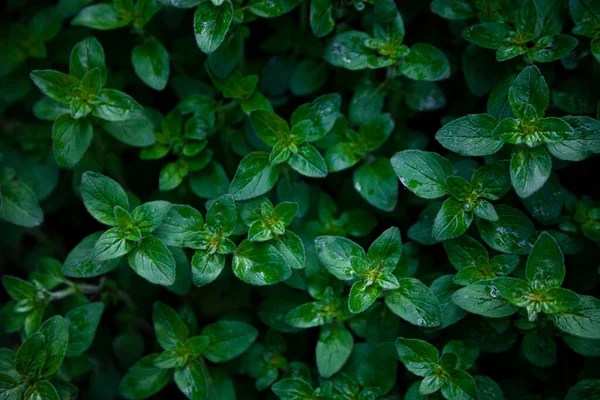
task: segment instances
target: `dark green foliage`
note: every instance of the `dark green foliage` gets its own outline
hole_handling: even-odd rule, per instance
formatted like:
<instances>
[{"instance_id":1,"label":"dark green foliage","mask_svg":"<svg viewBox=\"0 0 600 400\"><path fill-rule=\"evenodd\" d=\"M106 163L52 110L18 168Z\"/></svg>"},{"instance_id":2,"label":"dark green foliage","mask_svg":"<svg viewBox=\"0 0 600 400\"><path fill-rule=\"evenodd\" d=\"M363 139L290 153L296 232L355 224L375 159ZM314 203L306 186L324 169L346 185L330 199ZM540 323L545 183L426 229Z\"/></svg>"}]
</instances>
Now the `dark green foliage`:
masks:
<instances>
[{"instance_id":1,"label":"dark green foliage","mask_svg":"<svg viewBox=\"0 0 600 400\"><path fill-rule=\"evenodd\" d=\"M250 399L315 400L600 400L600 78L600 0L93 0L15 1L3 6L0 52L0 263L3 289L0 299L0 400L141 399L241 400Z\"/></svg>"}]
</instances>

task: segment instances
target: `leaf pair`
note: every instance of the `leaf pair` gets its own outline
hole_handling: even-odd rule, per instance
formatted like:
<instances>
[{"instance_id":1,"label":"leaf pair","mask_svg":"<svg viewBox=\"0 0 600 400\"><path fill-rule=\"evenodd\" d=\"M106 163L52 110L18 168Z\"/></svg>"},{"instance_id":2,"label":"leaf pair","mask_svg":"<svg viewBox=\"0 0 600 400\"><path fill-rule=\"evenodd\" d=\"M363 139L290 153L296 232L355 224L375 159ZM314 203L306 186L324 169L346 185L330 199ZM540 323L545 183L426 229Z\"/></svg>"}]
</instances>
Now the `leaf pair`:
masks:
<instances>
[{"instance_id":1,"label":"leaf pair","mask_svg":"<svg viewBox=\"0 0 600 400\"><path fill-rule=\"evenodd\" d=\"M81 194L84 205L90 214L98 221L112 227L99 237L94 246L92 257L95 261L106 261L128 255L128 263L136 273L152 283L166 286L175 283L175 261L172 254L163 242L152 234L159 227L171 208L171 204L164 201L156 201L142 204L129 212L129 201L126 193L118 183L111 179L95 172L88 171L82 175Z\"/></svg>"},{"instance_id":2,"label":"leaf pair","mask_svg":"<svg viewBox=\"0 0 600 400\"><path fill-rule=\"evenodd\" d=\"M515 11L512 26L505 22L485 22L468 27L462 34L465 39L484 48L496 50L496 61L503 61L509 60L525 53L533 62L551 62L562 58L572 51L578 45L578 40L569 35L560 34L560 29L555 33L552 26L546 26L547 21L539 14L537 5L534 0L527 0ZM528 44L533 42L533 48Z\"/></svg>"},{"instance_id":3,"label":"leaf pair","mask_svg":"<svg viewBox=\"0 0 600 400\"><path fill-rule=\"evenodd\" d=\"M184 178L189 174L203 170L211 162L213 154L212 150L206 148L208 143L207 139L214 126L214 101L195 96L182 100L177 107L160 120L160 132L156 132L156 143L141 150L140 158L146 160L162 159L170 153L178 157L177 161L168 162L161 170L159 176L159 190L164 191L173 190L180 186ZM194 113L184 122L184 114Z\"/></svg>"},{"instance_id":4,"label":"leaf pair","mask_svg":"<svg viewBox=\"0 0 600 400\"><path fill-rule=\"evenodd\" d=\"M467 345L461 342L450 342L445 346L441 358L438 351L433 345L418 339L408 339L399 337L396 341L396 348L401 361L408 370L414 374L423 378L419 385L419 394L428 395L441 390L443 397L450 400L459 399L469 399L474 400L478 399L475 380L469 373L465 372L473 364L479 353L476 347L474 353L470 351Z\"/></svg>"},{"instance_id":5,"label":"leaf pair","mask_svg":"<svg viewBox=\"0 0 600 400\"><path fill-rule=\"evenodd\" d=\"M516 145L512 152L510 164L510 173L512 185L519 196L523 198L529 197L543 186L550 176L552 163L551 158L543 145L547 145L548 151L557 158L569 161L579 161L600 150L600 123L588 117L569 116L562 118L550 117L542 118L549 104L549 94L548 87L538 68L533 65L524 69L515 80L510 88L508 97L511 107L517 118L505 118L498 123L494 117L486 114L465 116L447 124L436 133L436 138L445 148L467 156L481 156L496 153L507 143Z\"/></svg>"},{"instance_id":6,"label":"leaf pair","mask_svg":"<svg viewBox=\"0 0 600 400\"><path fill-rule=\"evenodd\" d=\"M176 311L162 303L158 302L154 304L153 315L154 328L159 345L165 350L161 353L145 356L132 366L121 380L119 390L120 394L129 399L147 398L161 391L173 378L180 391L190 400L201 400L208 399L210 380L204 365L200 360L201 356L212 362L219 363L227 361L237 357L246 351L256 339L258 333L253 327L243 322L231 321L223 321L208 325L201 331L200 335L190 337L190 329Z\"/></svg>"},{"instance_id":7,"label":"leaf pair","mask_svg":"<svg viewBox=\"0 0 600 400\"><path fill-rule=\"evenodd\" d=\"M133 0L114 0L112 4L96 4L85 7L78 13L72 21L72 25L81 26L99 30L111 30L131 26L136 30L142 30L160 8L157 2L152 0L137 0L134 5ZM146 84L155 90L163 90L166 86L170 74L169 55L166 49L156 38L151 36L143 39L143 43L134 47L131 54L131 62L138 77Z\"/></svg>"},{"instance_id":8,"label":"leaf pair","mask_svg":"<svg viewBox=\"0 0 600 400\"><path fill-rule=\"evenodd\" d=\"M104 129L119 140L132 146L144 146L154 142L154 136L143 115L143 108L130 96L120 91L103 88L106 80L106 69L104 52L99 42L94 37L88 37L75 45L71 53L69 75L53 70L36 70L31 72L30 76L34 83L48 98L40 101L36 114L41 119L54 120L52 131L53 149L56 161L62 168L72 168L81 160L91 143L94 131L92 116L99 118ZM145 132L132 139L127 133L125 128L119 128L118 122L134 124Z\"/></svg>"},{"instance_id":9,"label":"leaf pair","mask_svg":"<svg viewBox=\"0 0 600 400\"><path fill-rule=\"evenodd\" d=\"M396 12L396 17L392 21L379 23L373 28L373 36L361 31L349 31L338 34L328 41L325 51L325 60L334 66L354 70L361 70L367 68L383 68L397 65L400 73L414 80L436 81L443 79L449 75L450 69L448 61L444 54L437 48L427 43L418 43L409 48L402 44L405 34L404 23L400 14Z\"/></svg>"},{"instance_id":10,"label":"leaf pair","mask_svg":"<svg viewBox=\"0 0 600 400\"><path fill-rule=\"evenodd\" d=\"M487 200L499 200L510 188L508 169L508 164L504 162L497 162L480 168L474 172L470 183L460 177L452 175L452 165L444 158L435 153L416 150L405 150L393 156L391 162L396 173L403 185L420 197L434 199L448 194L452 196L445 201L436 216L433 224L432 233L433 239L440 241L457 237L465 233L473 220L473 214L487 220L496 221L498 216L494 206Z\"/></svg>"}]
</instances>

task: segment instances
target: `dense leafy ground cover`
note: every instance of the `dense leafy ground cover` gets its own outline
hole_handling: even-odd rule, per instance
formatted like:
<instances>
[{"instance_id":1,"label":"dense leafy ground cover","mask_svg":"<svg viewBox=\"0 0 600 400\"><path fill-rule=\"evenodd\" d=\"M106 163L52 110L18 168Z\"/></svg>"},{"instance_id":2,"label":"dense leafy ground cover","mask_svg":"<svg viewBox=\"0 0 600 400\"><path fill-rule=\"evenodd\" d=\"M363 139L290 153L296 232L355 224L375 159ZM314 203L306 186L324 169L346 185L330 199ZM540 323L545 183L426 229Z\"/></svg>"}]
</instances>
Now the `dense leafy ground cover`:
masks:
<instances>
[{"instance_id":1,"label":"dense leafy ground cover","mask_svg":"<svg viewBox=\"0 0 600 400\"><path fill-rule=\"evenodd\" d=\"M0 36L0 265L4 290L0 298L0 398L4 400L133 399L198 399L467 400L600 399L600 162L600 0L447 0L395 2L391 0L82 0L36 1L12 0L4 3Z\"/></svg>"}]
</instances>

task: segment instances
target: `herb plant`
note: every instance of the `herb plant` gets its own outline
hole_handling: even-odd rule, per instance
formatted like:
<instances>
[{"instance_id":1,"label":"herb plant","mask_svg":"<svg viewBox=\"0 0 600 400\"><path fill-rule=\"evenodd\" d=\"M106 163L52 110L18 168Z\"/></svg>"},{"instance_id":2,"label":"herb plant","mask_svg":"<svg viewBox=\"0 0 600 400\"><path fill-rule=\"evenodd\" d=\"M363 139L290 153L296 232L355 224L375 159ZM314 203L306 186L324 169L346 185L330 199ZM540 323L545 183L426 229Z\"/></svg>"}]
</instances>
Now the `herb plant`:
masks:
<instances>
[{"instance_id":1,"label":"herb plant","mask_svg":"<svg viewBox=\"0 0 600 400\"><path fill-rule=\"evenodd\" d=\"M600 187L598 178L600 146L600 12L599 0L442 0L403 2L388 0L63 0L8 2L3 9L0 39L0 262L3 289L0 295L0 400L130 399L465 400L600 399Z\"/></svg>"}]
</instances>

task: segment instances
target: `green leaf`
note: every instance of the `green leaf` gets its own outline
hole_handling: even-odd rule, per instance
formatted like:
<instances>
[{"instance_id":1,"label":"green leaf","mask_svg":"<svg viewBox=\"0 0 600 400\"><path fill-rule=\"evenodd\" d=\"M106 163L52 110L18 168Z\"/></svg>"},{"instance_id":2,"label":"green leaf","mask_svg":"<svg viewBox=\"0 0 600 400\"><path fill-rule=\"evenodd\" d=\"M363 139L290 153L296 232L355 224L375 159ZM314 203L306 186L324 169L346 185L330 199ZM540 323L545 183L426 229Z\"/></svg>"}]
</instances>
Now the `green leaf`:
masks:
<instances>
[{"instance_id":1,"label":"green leaf","mask_svg":"<svg viewBox=\"0 0 600 400\"><path fill-rule=\"evenodd\" d=\"M378 157L370 164L362 164L354 171L353 178L354 187L357 191L365 200L378 209L385 211L393 211L396 206L398 193L398 182L391 164L388 158Z\"/></svg>"},{"instance_id":2,"label":"green leaf","mask_svg":"<svg viewBox=\"0 0 600 400\"><path fill-rule=\"evenodd\" d=\"M363 281L357 281L352 286L349 294L348 305L350 312L355 313L359 313L365 310L374 303L383 292L383 291L377 284L368 284Z\"/></svg>"},{"instance_id":3,"label":"green leaf","mask_svg":"<svg viewBox=\"0 0 600 400\"><path fill-rule=\"evenodd\" d=\"M20 300L31 299L35 298L36 294L35 286L27 281L21 279L16 277L6 275L2 277L2 282L5 289L11 298L18 301Z\"/></svg>"},{"instance_id":4,"label":"green leaf","mask_svg":"<svg viewBox=\"0 0 600 400\"><path fill-rule=\"evenodd\" d=\"M411 79L429 81L437 81L446 78L450 75L450 65L444 53L432 45L425 43L418 43L410 47L410 52L399 65L399 71L404 75Z\"/></svg>"},{"instance_id":5,"label":"green leaf","mask_svg":"<svg viewBox=\"0 0 600 400\"><path fill-rule=\"evenodd\" d=\"M235 321L221 321L208 325L202 330L201 335L210 338L209 346L206 349L203 354L209 361L217 363L225 362L233 359L239 356L247 350L257 338L258 334L257 330L250 325L243 322Z\"/></svg>"},{"instance_id":6,"label":"green leaf","mask_svg":"<svg viewBox=\"0 0 600 400\"><path fill-rule=\"evenodd\" d=\"M290 82L290 91L297 96L305 96L314 93L326 83L329 76L328 72L328 68L326 63L310 59L308 59L299 63L292 76ZM311 10L313 5L316 2L311 2ZM318 2L324 0L316 0Z\"/></svg>"},{"instance_id":7,"label":"green leaf","mask_svg":"<svg viewBox=\"0 0 600 400\"><path fill-rule=\"evenodd\" d=\"M600 379L587 379L579 381L574 387L572 387L565 398L565 400L579 400L592 399L597 396L600 392Z\"/></svg>"},{"instance_id":8,"label":"green leaf","mask_svg":"<svg viewBox=\"0 0 600 400\"><path fill-rule=\"evenodd\" d=\"M541 188L546 182L551 174L552 162L551 158L547 151L542 147L531 148L523 146L518 146L512 151L510 165L510 171L511 181L514 188L519 197L526 198L530 196Z\"/></svg>"},{"instance_id":9,"label":"green leaf","mask_svg":"<svg viewBox=\"0 0 600 400\"><path fill-rule=\"evenodd\" d=\"M420 376L426 376L432 374L435 370L438 364L439 356L438 350L430 344L422 340L416 339L408 339L400 337L395 342L397 352L401 361L407 369L414 374Z\"/></svg>"},{"instance_id":10,"label":"green leaf","mask_svg":"<svg viewBox=\"0 0 600 400\"><path fill-rule=\"evenodd\" d=\"M423 81L416 81L411 83L407 90L407 94L405 100L408 107L415 111L434 111L446 107L446 97L440 86L433 82Z\"/></svg>"},{"instance_id":11,"label":"green leaf","mask_svg":"<svg viewBox=\"0 0 600 400\"><path fill-rule=\"evenodd\" d=\"M304 381L300 379L290 378L286 378L288 379L283 379L274 384L271 388L274 393L282 400L303 400L313 398L313 390L309 384Z\"/></svg>"},{"instance_id":12,"label":"green leaf","mask_svg":"<svg viewBox=\"0 0 600 400\"><path fill-rule=\"evenodd\" d=\"M392 312L414 325L422 327L438 327L441 323L441 312L439 303L428 287L416 278L403 278L398 280L399 284L399 289L385 292L385 302Z\"/></svg>"},{"instance_id":13,"label":"green leaf","mask_svg":"<svg viewBox=\"0 0 600 400\"><path fill-rule=\"evenodd\" d=\"M26 227L34 227L40 225L43 220L43 212L39 205L35 195L30 188L21 182L17 181L11 181L0 186L0 218L8 221L16 225Z\"/></svg>"},{"instance_id":14,"label":"green leaf","mask_svg":"<svg viewBox=\"0 0 600 400\"><path fill-rule=\"evenodd\" d=\"M47 96L55 100L65 104L68 104L74 96L74 89L79 86L79 80L72 76L53 70L35 70L30 73L30 76L35 85Z\"/></svg>"},{"instance_id":15,"label":"green leaf","mask_svg":"<svg viewBox=\"0 0 600 400\"><path fill-rule=\"evenodd\" d=\"M25 393L23 398L27 400L35 400L39 399L50 400L60 400L59 394L53 384L45 380L41 380L36 383L35 387L30 387Z\"/></svg>"},{"instance_id":16,"label":"green leaf","mask_svg":"<svg viewBox=\"0 0 600 400\"><path fill-rule=\"evenodd\" d=\"M208 385L209 380L205 371L199 360L192 360L185 365L187 366L175 369L174 378L175 382L180 391L190 400L203 400L208 398L209 384Z\"/></svg>"},{"instance_id":17,"label":"green leaf","mask_svg":"<svg viewBox=\"0 0 600 400\"><path fill-rule=\"evenodd\" d=\"M140 230L143 235L147 235L155 231L159 227L171 208L171 204L166 201L153 201L142 204L134 209L131 214L136 227Z\"/></svg>"},{"instance_id":18,"label":"green leaf","mask_svg":"<svg viewBox=\"0 0 600 400\"><path fill-rule=\"evenodd\" d=\"M53 121L62 115L70 113L70 107L49 97L43 97L34 104L33 108L33 112L36 118L47 121Z\"/></svg>"},{"instance_id":19,"label":"green leaf","mask_svg":"<svg viewBox=\"0 0 600 400\"><path fill-rule=\"evenodd\" d=\"M158 368L154 364L159 354L151 354L142 358L131 367L127 371L121 380L119 386L119 394L126 398L133 400L148 398L162 390L171 380L172 374L171 370Z\"/></svg>"},{"instance_id":20,"label":"green leaf","mask_svg":"<svg viewBox=\"0 0 600 400\"><path fill-rule=\"evenodd\" d=\"M549 105L549 92L548 87L544 78L539 70L536 66L530 66L523 69L511 86L509 92L509 101L512 109L518 117L523 117L526 105L530 104L534 107L539 117L542 117Z\"/></svg>"},{"instance_id":21,"label":"green leaf","mask_svg":"<svg viewBox=\"0 0 600 400\"><path fill-rule=\"evenodd\" d=\"M463 31L462 36L468 41L482 47L489 49L499 49L503 44L505 35L510 31L510 27L506 24L497 22L485 22L478 24L469 26L468 28Z\"/></svg>"},{"instance_id":22,"label":"green leaf","mask_svg":"<svg viewBox=\"0 0 600 400\"><path fill-rule=\"evenodd\" d=\"M354 343L352 334L342 325L327 325L322 327L316 347L316 363L320 376L327 379L337 373L344 365L351 354Z\"/></svg>"},{"instance_id":23,"label":"green leaf","mask_svg":"<svg viewBox=\"0 0 600 400\"><path fill-rule=\"evenodd\" d=\"M446 186L446 178L452 174L452 169L451 165L447 160L436 153L417 150L406 150L395 154L391 159L391 163L402 184L418 196L429 199L434 199L446 195L448 192Z\"/></svg>"},{"instance_id":24,"label":"green leaf","mask_svg":"<svg viewBox=\"0 0 600 400\"><path fill-rule=\"evenodd\" d=\"M314 178L324 178L327 174L327 167L323 158L317 149L308 143L304 143L298 147L298 152L293 154L288 160L288 163L290 167L302 175Z\"/></svg>"},{"instance_id":25,"label":"green leaf","mask_svg":"<svg viewBox=\"0 0 600 400\"><path fill-rule=\"evenodd\" d=\"M185 205L172 205L158 227L152 234L169 246L187 247L189 243L194 237L199 232L203 229L204 225L202 214L191 206Z\"/></svg>"},{"instance_id":26,"label":"green leaf","mask_svg":"<svg viewBox=\"0 0 600 400\"><path fill-rule=\"evenodd\" d=\"M152 123L143 113L135 113L131 118L125 121L101 121L100 124L101 128L108 133L121 142L133 147L145 147L155 144L155 135Z\"/></svg>"},{"instance_id":27,"label":"green leaf","mask_svg":"<svg viewBox=\"0 0 600 400\"><path fill-rule=\"evenodd\" d=\"M272 166L268 160L269 155L265 152L253 152L245 157L239 164L229 190L235 200L245 200L257 197L268 192L276 183L280 173L280 166Z\"/></svg>"},{"instance_id":28,"label":"green leaf","mask_svg":"<svg viewBox=\"0 0 600 400\"><path fill-rule=\"evenodd\" d=\"M368 48L363 43L371 37L367 33L358 31L349 31L338 34L328 41L325 50L324 59L334 66L344 68L350 70L358 70L367 68L367 58L370 53Z\"/></svg>"},{"instance_id":29,"label":"green leaf","mask_svg":"<svg viewBox=\"0 0 600 400\"><path fill-rule=\"evenodd\" d=\"M81 80L85 74L95 68L98 68L102 71L103 81L106 81L106 75L105 56L104 51L99 41L93 37L87 37L75 45L70 53L69 74Z\"/></svg>"},{"instance_id":30,"label":"green leaf","mask_svg":"<svg viewBox=\"0 0 600 400\"><path fill-rule=\"evenodd\" d=\"M26 340L25 340L16 353L14 366L17 372L23 375L27 375L31 374L35 375L41 373L47 360L46 345L45 338L42 333L35 333Z\"/></svg>"},{"instance_id":31,"label":"green leaf","mask_svg":"<svg viewBox=\"0 0 600 400\"><path fill-rule=\"evenodd\" d=\"M394 226L386 230L377 238L373 241L368 250L367 255L367 259L375 265L384 267L384 270L391 272L395 269L402 255L402 243L400 230Z\"/></svg>"},{"instance_id":32,"label":"green leaf","mask_svg":"<svg viewBox=\"0 0 600 400\"><path fill-rule=\"evenodd\" d=\"M218 254L209 254L199 250L195 252L195 253L192 259L192 277L194 285L201 287L206 285L216 280L224 268L226 259L224 255Z\"/></svg>"},{"instance_id":33,"label":"green leaf","mask_svg":"<svg viewBox=\"0 0 600 400\"><path fill-rule=\"evenodd\" d=\"M175 281L175 261L171 253L162 241L152 236L149 236L142 239L132 251L128 254L128 262L132 269L139 275L152 283L165 286L172 285Z\"/></svg>"},{"instance_id":34,"label":"green leaf","mask_svg":"<svg viewBox=\"0 0 600 400\"><path fill-rule=\"evenodd\" d=\"M291 276L291 271L290 267L282 256L272 244L263 242L251 242L246 240L239 244L235 251L232 265L234 274L240 279L248 284L261 286L266 285L271 285L287 279Z\"/></svg>"},{"instance_id":35,"label":"green leaf","mask_svg":"<svg viewBox=\"0 0 600 400\"><path fill-rule=\"evenodd\" d=\"M163 349L166 350L173 348L185 342L189 336L189 331L187 327L176 312L173 309L159 301L154 303L152 317L155 332L158 342Z\"/></svg>"},{"instance_id":36,"label":"green leaf","mask_svg":"<svg viewBox=\"0 0 600 400\"><path fill-rule=\"evenodd\" d=\"M132 97L122 92L112 89L102 89L99 94L98 98L99 104L92 112L93 115L103 120L110 121L125 121L136 117L143 109Z\"/></svg>"},{"instance_id":37,"label":"green leaf","mask_svg":"<svg viewBox=\"0 0 600 400\"><path fill-rule=\"evenodd\" d=\"M300 269L304 268L306 261L306 254L303 242L295 233L287 229L283 235L277 237L272 243L284 259L288 266L293 269Z\"/></svg>"},{"instance_id":38,"label":"green leaf","mask_svg":"<svg viewBox=\"0 0 600 400\"><path fill-rule=\"evenodd\" d=\"M531 282L538 281L549 287L560 287L565 277L565 270L563 254L555 239L548 232L542 232L536 241L527 260L526 271L527 279Z\"/></svg>"},{"instance_id":39,"label":"green leaf","mask_svg":"<svg viewBox=\"0 0 600 400\"><path fill-rule=\"evenodd\" d=\"M461 235L460 237L450 240L444 241L443 245L451 264L459 271L465 268L474 267L478 267L481 259L488 261L489 257L488 253L484 246L468 235Z\"/></svg>"},{"instance_id":40,"label":"green leaf","mask_svg":"<svg viewBox=\"0 0 600 400\"><path fill-rule=\"evenodd\" d=\"M285 319L286 323L297 328L309 328L324 325L328 318L327 311L322 302L313 302L307 303L294 308L287 313Z\"/></svg>"},{"instance_id":41,"label":"green leaf","mask_svg":"<svg viewBox=\"0 0 600 400\"><path fill-rule=\"evenodd\" d=\"M331 0L312 0L310 6L310 26L312 31L315 36L320 38L325 36L331 32L335 26L335 22L332 15L332 4Z\"/></svg>"},{"instance_id":42,"label":"green leaf","mask_svg":"<svg viewBox=\"0 0 600 400\"><path fill-rule=\"evenodd\" d=\"M207 212L206 219L207 226L208 225L220 228L221 232L224 236L230 236L236 227L237 221L236 205L232 196L228 195L224 195L211 204Z\"/></svg>"},{"instance_id":43,"label":"green leaf","mask_svg":"<svg viewBox=\"0 0 600 400\"><path fill-rule=\"evenodd\" d=\"M120 257L130 252L135 246L134 242L126 239L125 235L121 228L116 227L108 230L99 237L94 246L92 254L92 259L96 262L101 262L106 261Z\"/></svg>"},{"instance_id":44,"label":"green leaf","mask_svg":"<svg viewBox=\"0 0 600 400\"><path fill-rule=\"evenodd\" d=\"M519 210L505 205L495 206L499 219L495 222L483 220L478 224L479 231L482 238L489 246L498 251L511 254L528 254L532 248L535 237L535 228L533 224L526 215Z\"/></svg>"},{"instance_id":45,"label":"green leaf","mask_svg":"<svg viewBox=\"0 0 600 400\"><path fill-rule=\"evenodd\" d=\"M119 206L125 209L129 209L127 196L121 186L113 180L96 172L88 171L82 175L81 182L81 195L84 205L87 210L94 218L100 222L113 227L117 224L113 211L115 206Z\"/></svg>"},{"instance_id":46,"label":"green leaf","mask_svg":"<svg viewBox=\"0 0 600 400\"><path fill-rule=\"evenodd\" d=\"M131 55L131 59L135 72L142 81L155 90L162 90L166 87L170 72L169 55L166 49L156 38L151 38L144 43L134 47Z\"/></svg>"},{"instance_id":47,"label":"green leaf","mask_svg":"<svg viewBox=\"0 0 600 400\"><path fill-rule=\"evenodd\" d=\"M66 277L81 278L89 278L105 274L111 271L117 267L119 263L118 258L101 261L92 257L92 253L96 245L103 232L97 232L86 237L73 248L67 256L62 266L62 272Z\"/></svg>"},{"instance_id":48,"label":"green leaf","mask_svg":"<svg viewBox=\"0 0 600 400\"><path fill-rule=\"evenodd\" d=\"M320 236L316 238L314 243L319 261L327 270L337 278L341 280L348 280L354 278L355 275L349 258L353 256L365 259L365 253L362 247L350 240L342 237L334 236Z\"/></svg>"},{"instance_id":49,"label":"green leaf","mask_svg":"<svg viewBox=\"0 0 600 400\"><path fill-rule=\"evenodd\" d=\"M482 156L495 153L502 148L504 143L492 134L498 122L493 116L486 114L472 114L452 121L442 127L436 134L436 139L446 148L459 154L466 156Z\"/></svg>"},{"instance_id":50,"label":"green leaf","mask_svg":"<svg viewBox=\"0 0 600 400\"><path fill-rule=\"evenodd\" d=\"M199 171L192 174L189 179L189 184L192 191L195 195L202 198L213 199L221 196L227 193L230 185L230 180L222 165L218 162L212 161L208 166Z\"/></svg>"},{"instance_id":51,"label":"green leaf","mask_svg":"<svg viewBox=\"0 0 600 400\"><path fill-rule=\"evenodd\" d=\"M568 310L561 312L551 314L550 317L554 322L557 328L567 333L580 337L591 339L600 339L600 300L590 296L579 296L583 304L580 309Z\"/></svg>"},{"instance_id":52,"label":"green leaf","mask_svg":"<svg viewBox=\"0 0 600 400\"><path fill-rule=\"evenodd\" d=\"M493 205L489 202L485 200L480 200L473 209L473 213L477 216L484 219L491 221L498 221L498 216Z\"/></svg>"},{"instance_id":53,"label":"green leaf","mask_svg":"<svg viewBox=\"0 0 600 400\"><path fill-rule=\"evenodd\" d=\"M441 391L444 397L448 399L466 399L474 400L479 399L476 390L477 386L475 381L471 375L461 370L456 370L451 372L449 378L449 384L442 386Z\"/></svg>"},{"instance_id":54,"label":"green leaf","mask_svg":"<svg viewBox=\"0 0 600 400\"><path fill-rule=\"evenodd\" d=\"M285 120L272 112L258 110L251 113L250 118L253 128L258 136L269 146L275 146L279 140L284 139L287 134L289 134L290 130L289 126Z\"/></svg>"},{"instance_id":55,"label":"green leaf","mask_svg":"<svg viewBox=\"0 0 600 400\"><path fill-rule=\"evenodd\" d=\"M509 168L509 163L506 161L499 161L486 165L476 170L471 179L471 183L474 191L475 191L483 197L492 200L497 200L501 198L510 190L511 186Z\"/></svg>"},{"instance_id":56,"label":"green leaf","mask_svg":"<svg viewBox=\"0 0 600 400\"><path fill-rule=\"evenodd\" d=\"M560 35L551 35L543 37L536 41L535 46L528 51L528 56L535 62L550 62L558 60L562 58L575 49L578 44L578 40L570 35L558 34Z\"/></svg>"},{"instance_id":57,"label":"green leaf","mask_svg":"<svg viewBox=\"0 0 600 400\"><path fill-rule=\"evenodd\" d=\"M320 95L310 103L304 104L296 109L292 115L290 120L293 127L306 120L312 121L312 129L310 133L307 133L305 140L309 142L313 142L323 138L329 132L333 129L334 125L338 119L342 100L340 95L336 93Z\"/></svg>"},{"instance_id":58,"label":"green leaf","mask_svg":"<svg viewBox=\"0 0 600 400\"><path fill-rule=\"evenodd\" d=\"M355 150L351 144L342 142L340 142L335 144L327 150L325 157L326 165L331 172L338 172L351 167L358 163L360 160L360 154L357 154Z\"/></svg>"},{"instance_id":59,"label":"green leaf","mask_svg":"<svg viewBox=\"0 0 600 400\"><path fill-rule=\"evenodd\" d=\"M95 4L84 8L77 14L71 22L72 25L86 27L99 30L110 30L119 28L127 25L129 21L120 18L112 4Z\"/></svg>"},{"instance_id":60,"label":"green leaf","mask_svg":"<svg viewBox=\"0 0 600 400\"><path fill-rule=\"evenodd\" d=\"M46 348L46 361L41 375L47 376L55 374L59 369L63 361L67 351L67 347L69 340L69 328L65 319L60 316L55 316L45 321L40 327L39 332L44 335Z\"/></svg>"},{"instance_id":61,"label":"green leaf","mask_svg":"<svg viewBox=\"0 0 600 400\"><path fill-rule=\"evenodd\" d=\"M541 367L549 367L556 363L557 359L556 354L556 343L546 332L535 330L526 333L523 339L522 348L524 354L528 361L530 361L534 366Z\"/></svg>"},{"instance_id":62,"label":"green leaf","mask_svg":"<svg viewBox=\"0 0 600 400\"><path fill-rule=\"evenodd\" d=\"M159 191L167 191L172 190L178 187L183 182L183 178L188 175L188 168L186 164L179 162L171 162L164 166L160 172L159 179Z\"/></svg>"},{"instance_id":63,"label":"green leaf","mask_svg":"<svg viewBox=\"0 0 600 400\"><path fill-rule=\"evenodd\" d=\"M276 17L282 15L291 11L299 4L300 0L250 0L248 4L249 4L251 12L260 17L265 18L271 18Z\"/></svg>"},{"instance_id":64,"label":"green leaf","mask_svg":"<svg viewBox=\"0 0 600 400\"><path fill-rule=\"evenodd\" d=\"M83 354L91 345L96 333L104 308L104 303L96 302L74 308L64 316L68 324L69 338L66 357L77 357Z\"/></svg>"},{"instance_id":65,"label":"green leaf","mask_svg":"<svg viewBox=\"0 0 600 400\"><path fill-rule=\"evenodd\" d=\"M221 45L227 33L233 17L233 4L229 1L224 2L219 6L215 6L210 0L204 0L198 6L194 14L194 31L197 45L204 53L212 53Z\"/></svg>"},{"instance_id":66,"label":"green leaf","mask_svg":"<svg viewBox=\"0 0 600 400\"><path fill-rule=\"evenodd\" d=\"M581 116L567 116L562 119L569 124L573 129L573 133L556 141L548 143L548 151L553 155L561 160L576 161L580 161L585 159L593 153L600 153L600 121L589 117Z\"/></svg>"},{"instance_id":67,"label":"green leaf","mask_svg":"<svg viewBox=\"0 0 600 400\"><path fill-rule=\"evenodd\" d=\"M491 318L502 318L516 313L519 309L519 307L512 305L504 299L500 297L500 292L495 286L485 283L476 283L457 290L452 296L452 302L468 312Z\"/></svg>"},{"instance_id":68,"label":"green leaf","mask_svg":"<svg viewBox=\"0 0 600 400\"><path fill-rule=\"evenodd\" d=\"M448 198L443 204L435 219L432 234L434 239L440 241L454 238L460 236L467 230L471 223L473 218L472 214L464 209L464 205L460 202L453 198Z\"/></svg>"}]
</instances>

